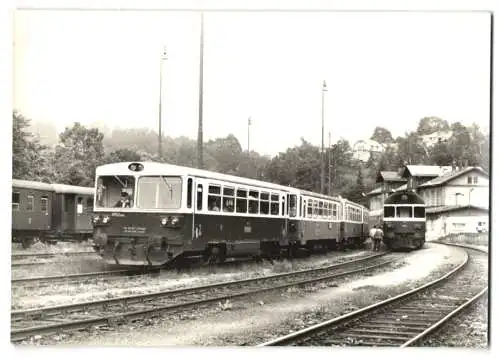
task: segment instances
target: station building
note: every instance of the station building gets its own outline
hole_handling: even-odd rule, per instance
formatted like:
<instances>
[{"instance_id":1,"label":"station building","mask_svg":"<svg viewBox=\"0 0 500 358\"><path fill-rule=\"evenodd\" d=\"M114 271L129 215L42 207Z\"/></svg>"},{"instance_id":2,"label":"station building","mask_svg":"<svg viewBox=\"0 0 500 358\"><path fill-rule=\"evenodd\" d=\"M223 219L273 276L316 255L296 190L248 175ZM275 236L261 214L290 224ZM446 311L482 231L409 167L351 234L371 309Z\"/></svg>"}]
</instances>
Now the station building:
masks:
<instances>
[{"instance_id":1,"label":"station building","mask_svg":"<svg viewBox=\"0 0 500 358\"><path fill-rule=\"evenodd\" d=\"M460 233L474 233L487 231L489 223L489 176L481 167L449 167L408 165L401 169L401 176L396 180L396 174L386 175L381 172L377 178L377 183L381 183L379 187L366 194L370 201L370 211L380 210L383 206L383 202L390 193L406 189L408 185L415 189L417 193L423 197L427 207L427 239L430 240L451 234ZM407 182L394 188L395 183Z\"/></svg>"}]
</instances>

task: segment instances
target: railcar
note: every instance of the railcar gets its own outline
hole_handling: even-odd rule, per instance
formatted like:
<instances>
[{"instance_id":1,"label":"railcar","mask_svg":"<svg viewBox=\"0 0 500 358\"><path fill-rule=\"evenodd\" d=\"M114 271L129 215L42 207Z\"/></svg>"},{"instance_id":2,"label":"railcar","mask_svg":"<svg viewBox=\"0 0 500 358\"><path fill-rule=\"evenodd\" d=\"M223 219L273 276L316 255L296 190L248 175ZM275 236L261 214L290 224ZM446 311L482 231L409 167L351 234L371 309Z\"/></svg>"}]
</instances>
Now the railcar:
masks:
<instances>
[{"instance_id":1,"label":"railcar","mask_svg":"<svg viewBox=\"0 0 500 358\"><path fill-rule=\"evenodd\" d=\"M418 249L422 248L425 242L426 226L426 218L425 203L422 197L411 190L397 192L390 195L384 202L384 215L383 219L384 243L389 249Z\"/></svg>"},{"instance_id":2,"label":"railcar","mask_svg":"<svg viewBox=\"0 0 500 358\"><path fill-rule=\"evenodd\" d=\"M75 186L59 184L51 184L33 181L12 179L12 241L20 242L25 246L33 242L34 238L38 238L42 241L58 239L85 239L92 236L92 228L91 217L94 192L93 188Z\"/></svg>"},{"instance_id":3,"label":"railcar","mask_svg":"<svg viewBox=\"0 0 500 358\"><path fill-rule=\"evenodd\" d=\"M202 170L166 164L148 162L132 163L128 162L103 165L96 169L95 205L93 221L94 227L94 248L107 262L125 265L162 265L187 256L199 256L206 260L224 261L228 257L275 257L304 247L309 248L319 245L334 247L343 240L341 224L343 216L343 205L350 202L285 186ZM363 230L351 230L359 235ZM358 219L362 227L362 215Z\"/></svg>"}]
</instances>

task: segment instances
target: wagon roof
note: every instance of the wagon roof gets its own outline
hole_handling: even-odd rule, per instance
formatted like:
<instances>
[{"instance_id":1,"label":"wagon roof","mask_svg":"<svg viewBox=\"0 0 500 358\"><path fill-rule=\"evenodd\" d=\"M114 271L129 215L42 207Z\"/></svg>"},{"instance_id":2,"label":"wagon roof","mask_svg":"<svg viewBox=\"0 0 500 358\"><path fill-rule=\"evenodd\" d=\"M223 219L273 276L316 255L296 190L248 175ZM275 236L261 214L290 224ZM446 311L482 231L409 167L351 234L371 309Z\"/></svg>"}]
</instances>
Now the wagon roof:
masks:
<instances>
[{"instance_id":1,"label":"wagon roof","mask_svg":"<svg viewBox=\"0 0 500 358\"><path fill-rule=\"evenodd\" d=\"M89 187L75 186L63 184L52 184L52 186L55 192L58 193L72 194L93 195L94 193L94 189L93 187Z\"/></svg>"},{"instance_id":2,"label":"wagon roof","mask_svg":"<svg viewBox=\"0 0 500 358\"><path fill-rule=\"evenodd\" d=\"M40 182L26 180L16 179L12 179L12 187L30 189L48 191L54 191L54 189L51 184Z\"/></svg>"},{"instance_id":3,"label":"wagon roof","mask_svg":"<svg viewBox=\"0 0 500 358\"><path fill-rule=\"evenodd\" d=\"M32 181L17 179L12 179L12 187L39 190L61 193L92 195L94 192L94 188L90 187L75 186L71 185L61 184L51 184L40 182Z\"/></svg>"}]
</instances>

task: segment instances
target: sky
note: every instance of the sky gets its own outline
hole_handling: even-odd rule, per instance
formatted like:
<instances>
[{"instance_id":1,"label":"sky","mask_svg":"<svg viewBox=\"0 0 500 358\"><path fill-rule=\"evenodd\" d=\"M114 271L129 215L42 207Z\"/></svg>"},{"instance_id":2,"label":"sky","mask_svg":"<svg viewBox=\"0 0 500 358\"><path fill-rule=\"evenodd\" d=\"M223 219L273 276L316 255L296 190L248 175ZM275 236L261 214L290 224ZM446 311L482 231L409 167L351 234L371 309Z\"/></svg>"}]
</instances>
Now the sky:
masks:
<instances>
[{"instance_id":1,"label":"sky","mask_svg":"<svg viewBox=\"0 0 500 358\"><path fill-rule=\"evenodd\" d=\"M203 127L205 140L234 133L245 150L247 146L247 119L251 117L250 148L264 154L273 155L299 143L301 137L317 145L321 145L322 83L326 81L328 90L324 95L324 140L327 145L330 131L333 143L342 137L352 142L370 137L376 126L383 126L397 136L416 128L420 117L436 116L451 122L478 123L482 129L490 125L490 17L489 13L347 12L211 12L204 15L204 66ZM158 130L160 55L165 45L169 57L163 64L162 128L165 135L197 137L198 118L200 12L118 12L17 10L14 21L14 108L35 121L50 121L61 131L75 121L85 124L100 122L111 128L145 127Z\"/></svg>"}]
</instances>

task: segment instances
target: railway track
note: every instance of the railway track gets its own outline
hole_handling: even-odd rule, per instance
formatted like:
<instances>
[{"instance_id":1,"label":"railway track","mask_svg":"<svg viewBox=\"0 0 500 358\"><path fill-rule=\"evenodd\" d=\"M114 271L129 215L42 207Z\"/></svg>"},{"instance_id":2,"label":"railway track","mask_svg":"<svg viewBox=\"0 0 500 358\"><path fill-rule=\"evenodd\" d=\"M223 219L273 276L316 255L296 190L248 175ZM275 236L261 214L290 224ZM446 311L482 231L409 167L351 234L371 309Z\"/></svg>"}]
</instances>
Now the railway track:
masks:
<instances>
[{"instance_id":1,"label":"railway track","mask_svg":"<svg viewBox=\"0 0 500 358\"><path fill-rule=\"evenodd\" d=\"M285 345L302 346L397 346L404 347L416 345L446 322L485 294L488 288L488 277L477 277L477 270L487 258L484 251L476 248L467 248L467 257L461 264L437 280L397 296L336 318L315 325L259 345L260 346L281 346Z\"/></svg>"},{"instance_id":2,"label":"railway track","mask_svg":"<svg viewBox=\"0 0 500 358\"><path fill-rule=\"evenodd\" d=\"M381 267L396 261L401 256L390 253L379 253L362 258L322 268L311 269L242 280L220 283L197 287L124 297L74 304L11 312L11 341L15 342L23 340L35 335L51 334L83 329L94 326L113 324L120 322L130 322L145 317L155 316L161 313L176 311L196 306L202 306L224 300L234 299L249 295L325 281Z\"/></svg>"},{"instance_id":3,"label":"railway track","mask_svg":"<svg viewBox=\"0 0 500 358\"><path fill-rule=\"evenodd\" d=\"M124 269L122 270L113 270L98 272L76 274L52 276L43 276L26 278L14 279L11 280L11 284L13 285L13 289L22 285L23 288L32 287L39 287L63 283L70 283L77 282L86 283L90 280L96 280L100 279L107 280L119 278L128 278L132 276L151 274L153 272L158 272L160 269L154 269L144 270L136 269L130 270Z\"/></svg>"},{"instance_id":4,"label":"railway track","mask_svg":"<svg viewBox=\"0 0 500 358\"><path fill-rule=\"evenodd\" d=\"M32 258L51 258L61 256L83 256L92 254L96 254L95 253L94 251L82 251L78 252L70 252L48 253L41 253L19 254L11 254L11 259L12 261Z\"/></svg>"}]
</instances>

